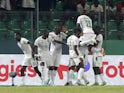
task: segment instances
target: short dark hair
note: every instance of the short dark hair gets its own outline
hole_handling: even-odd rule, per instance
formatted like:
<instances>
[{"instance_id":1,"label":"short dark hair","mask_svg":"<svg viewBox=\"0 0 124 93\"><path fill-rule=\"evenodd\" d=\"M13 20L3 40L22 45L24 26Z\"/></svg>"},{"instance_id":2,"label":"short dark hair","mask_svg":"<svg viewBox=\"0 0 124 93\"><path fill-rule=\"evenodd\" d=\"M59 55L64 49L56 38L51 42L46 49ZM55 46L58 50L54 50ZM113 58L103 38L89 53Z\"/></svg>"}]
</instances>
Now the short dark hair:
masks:
<instances>
[{"instance_id":1,"label":"short dark hair","mask_svg":"<svg viewBox=\"0 0 124 93\"><path fill-rule=\"evenodd\" d=\"M20 36L21 36L21 33L19 32L13 32L16 34Z\"/></svg>"},{"instance_id":2,"label":"short dark hair","mask_svg":"<svg viewBox=\"0 0 124 93\"><path fill-rule=\"evenodd\" d=\"M73 29L73 33L80 33L81 32L81 28L80 27L76 27Z\"/></svg>"}]
</instances>

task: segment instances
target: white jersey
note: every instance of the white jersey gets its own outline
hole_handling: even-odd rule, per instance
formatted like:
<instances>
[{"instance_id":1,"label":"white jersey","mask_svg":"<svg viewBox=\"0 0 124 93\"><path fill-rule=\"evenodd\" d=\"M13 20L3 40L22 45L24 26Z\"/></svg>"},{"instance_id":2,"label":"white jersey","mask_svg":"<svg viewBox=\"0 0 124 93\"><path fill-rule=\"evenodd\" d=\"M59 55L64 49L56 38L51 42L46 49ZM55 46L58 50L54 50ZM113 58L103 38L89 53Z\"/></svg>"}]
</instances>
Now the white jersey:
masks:
<instances>
[{"instance_id":1,"label":"white jersey","mask_svg":"<svg viewBox=\"0 0 124 93\"><path fill-rule=\"evenodd\" d=\"M77 24L80 24L81 30L82 28L83 33L94 33L94 31L92 29L92 22L91 18L90 18L86 15L80 15L77 19Z\"/></svg>"},{"instance_id":2,"label":"white jersey","mask_svg":"<svg viewBox=\"0 0 124 93\"><path fill-rule=\"evenodd\" d=\"M61 40L66 39L67 35L63 32L59 32L61 33L58 35L57 35L53 32L51 32L50 31L49 36L52 40L53 42L51 44L50 51L53 52L53 51L60 52L62 51L62 44L60 44L56 42L54 42L54 40L63 41Z\"/></svg>"},{"instance_id":3,"label":"white jersey","mask_svg":"<svg viewBox=\"0 0 124 93\"><path fill-rule=\"evenodd\" d=\"M49 38L43 39L41 35L40 37L39 37L35 40L34 45L38 47L38 52L41 58L40 61L45 62L46 62L47 66L53 66L52 58L50 54L50 49L49 51L50 44L52 40Z\"/></svg>"},{"instance_id":4,"label":"white jersey","mask_svg":"<svg viewBox=\"0 0 124 93\"><path fill-rule=\"evenodd\" d=\"M93 54L98 56L102 56L101 50L102 50L103 37L102 34L100 34L96 36L96 40L99 42L97 46L92 48L92 50Z\"/></svg>"},{"instance_id":5,"label":"white jersey","mask_svg":"<svg viewBox=\"0 0 124 93\"><path fill-rule=\"evenodd\" d=\"M47 52L49 52L49 48L51 41L51 39L49 38L43 39L41 35L40 37L39 37L35 40L34 45L36 45L38 48L38 52L39 54Z\"/></svg>"},{"instance_id":6,"label":"white jersey","mask_svg":"<svg viewBox=\"0 0 124 93\"><path fill-rule=\"evenodd\" d=\"M77 36L73 35L72 34L69 38L68 36L67 43L68 47L69 45L69 54L71 58L77 57L78 56L75 51L74 46L77 45L78 46L79 42L79 40ZM79 50L77 46L78 53L79 51Z\"/></svg>"},{"instance_id":7,"label":"white jersey","mask_svg":"<svg viewBox=\"0 0 124 93\"><path fill-rule=\"evenodd\" d=\"M26 57L31 58L32 56L32 50L30 44L28 44L29 41L25 38L21 38L21 39L18 43L18 45L22 50L25 56Z\"/></svg>"}]
</instances>

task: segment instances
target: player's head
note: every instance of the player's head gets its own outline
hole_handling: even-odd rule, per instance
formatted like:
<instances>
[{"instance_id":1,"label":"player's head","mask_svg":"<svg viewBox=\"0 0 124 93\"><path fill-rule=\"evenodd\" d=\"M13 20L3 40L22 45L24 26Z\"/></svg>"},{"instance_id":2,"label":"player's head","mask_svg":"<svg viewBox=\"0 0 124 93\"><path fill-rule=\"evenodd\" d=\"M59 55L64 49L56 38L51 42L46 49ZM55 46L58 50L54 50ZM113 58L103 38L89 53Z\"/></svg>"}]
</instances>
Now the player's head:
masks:
<instances>
[{"instance_id":1,"label":"player's head","mask_svg":"<svg viewBox=\"0 0 124 93\"><path fill-rule=\"evenodd\" d=\"M55 34L58 34L56 35L60 34L61 30L61 27L59 26L55 26L54 30Z\"/></svg>"},{"instance_id":2,"label":"player's head","mask_svg":"<svg viewBox=\"0 0 124 93\"><path fill-rule=\"evenodd\" d=\"M47 29L46 28L43 34L43 37L46 38L48 38L49 34L49 30Z\"/></svg>"},{"instance_id":3,"label":"player's head","mask_svg":"<svg viewBox=\"0 0 124 93\"><path fill-rule=\"evenodd\" d=\"M97 25L94 29L95 34L98 35L100 32L100 27L98 26Z\"/></svg>"},{"instance_id":4,"label":"player's head","mask_svg":"<svg viewBox=\"0 0 124 93\"><path fill-rule=\"evenodd\" d=\"M20 41L21 37L21 33L19 32L14 32L14 38L18 41Z\"/></svg>"},{"instance_id":5,"label":"player's head","mask_svg":"<svg viewBox=\"0 0 124 93\"><path fill-rule=\"evenodd\" d=\"M98 0L94 0L94 2L93 2L96 8L97 6L98 8L99 2Z\"/></svg>"},{"instance_id":6,"label":"player's head","mask_svg":"<svg viewBox=\"0 0 124 93\"><path fill-rule=\"evenodd\" d=\"M81 29L76 27L73 29L73 33L78 37L80 37Z\"/></svg>"}]
</instances>

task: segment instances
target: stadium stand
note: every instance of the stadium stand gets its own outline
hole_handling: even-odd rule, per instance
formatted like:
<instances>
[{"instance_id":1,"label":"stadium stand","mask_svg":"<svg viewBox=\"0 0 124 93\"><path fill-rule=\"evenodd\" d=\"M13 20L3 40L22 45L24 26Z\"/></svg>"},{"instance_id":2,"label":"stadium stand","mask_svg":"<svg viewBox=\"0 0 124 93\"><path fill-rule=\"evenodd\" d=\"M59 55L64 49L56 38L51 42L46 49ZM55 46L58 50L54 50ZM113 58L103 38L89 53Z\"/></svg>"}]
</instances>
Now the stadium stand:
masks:
<instances>
[{"instance_id":1,"label":"stadium stand","mask_svg":"<svg viewBox=\"0 0 124 93\"><path fill-rule=\"evenodd\" d=\"M0 14L0 40L4 40L13 39L13 35L14 31L21 31L22 35L27 38L29 39L33 39L33 40L38 36L42 34L45 28L49 28L51 32L52 30L53 32L54 27L60 23L61 21L62 26L64 26L68 29L69 33L72 33L72 30L76 23L76 19L79 14L75 11L73 9L69 9L65 8L63 0L55 0L58 2L54 2L53 6L48 9L51 11L40 11L38 25L39 25L38 27L39 31L36 31L37 24L36 19L36 11L28 11L24 9L21 6L20 8L20 4L18 4L19 6L17 6L14 8L11 9L13 10L8 11L1 9ZM106 29L107 36L107 40L113 40L114 43L114 40L118 40L119 39L124 40L124 19L120 21L119 19L120 24L117 23L118 20L117 20L115 16L114 20L107 20L107 31ZM95 20L93 23L93 27L98 26L102 27L101 28L102 33L105 34L104 28L105 28L104 18L101 18L101 20ZM90 2L94 0L87 0L87 4L91 6L94 3ZM99 0L101 5L104 6L104 0ZM120 1L118 0L114 0L115 5L117 5ZM108 51L108 53L112 54L113 53L112 51ZM14 0L19 2L22 0ZM67 9L66 10L65 12L63 8ZM44 8L47 7L46 5ZM73 1L75 0L71 0ZM108 14L107 16L109 16ZM112 44L114 44L113 42Z\"/></svg>"}]
</instances>

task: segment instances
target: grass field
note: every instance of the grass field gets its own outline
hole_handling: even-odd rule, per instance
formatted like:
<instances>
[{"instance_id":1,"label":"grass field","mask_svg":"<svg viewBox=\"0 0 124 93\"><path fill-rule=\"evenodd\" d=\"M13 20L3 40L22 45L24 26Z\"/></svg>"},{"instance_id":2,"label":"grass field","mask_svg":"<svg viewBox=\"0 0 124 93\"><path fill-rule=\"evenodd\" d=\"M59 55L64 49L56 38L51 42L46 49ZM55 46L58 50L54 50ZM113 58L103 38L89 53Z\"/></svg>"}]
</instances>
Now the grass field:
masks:
<instances>
[{"instance_id":1,"label":"grass field","mask_svg":"<svg viewBox=\"0 0 124 93\"><path fill-rule=\"evenodd\" d=\"M11 87L0 86L0 93L124 93L124 86L20 86L22 87L15 86L13 87L9 86Z\"/></svg>"}]
</instances>

